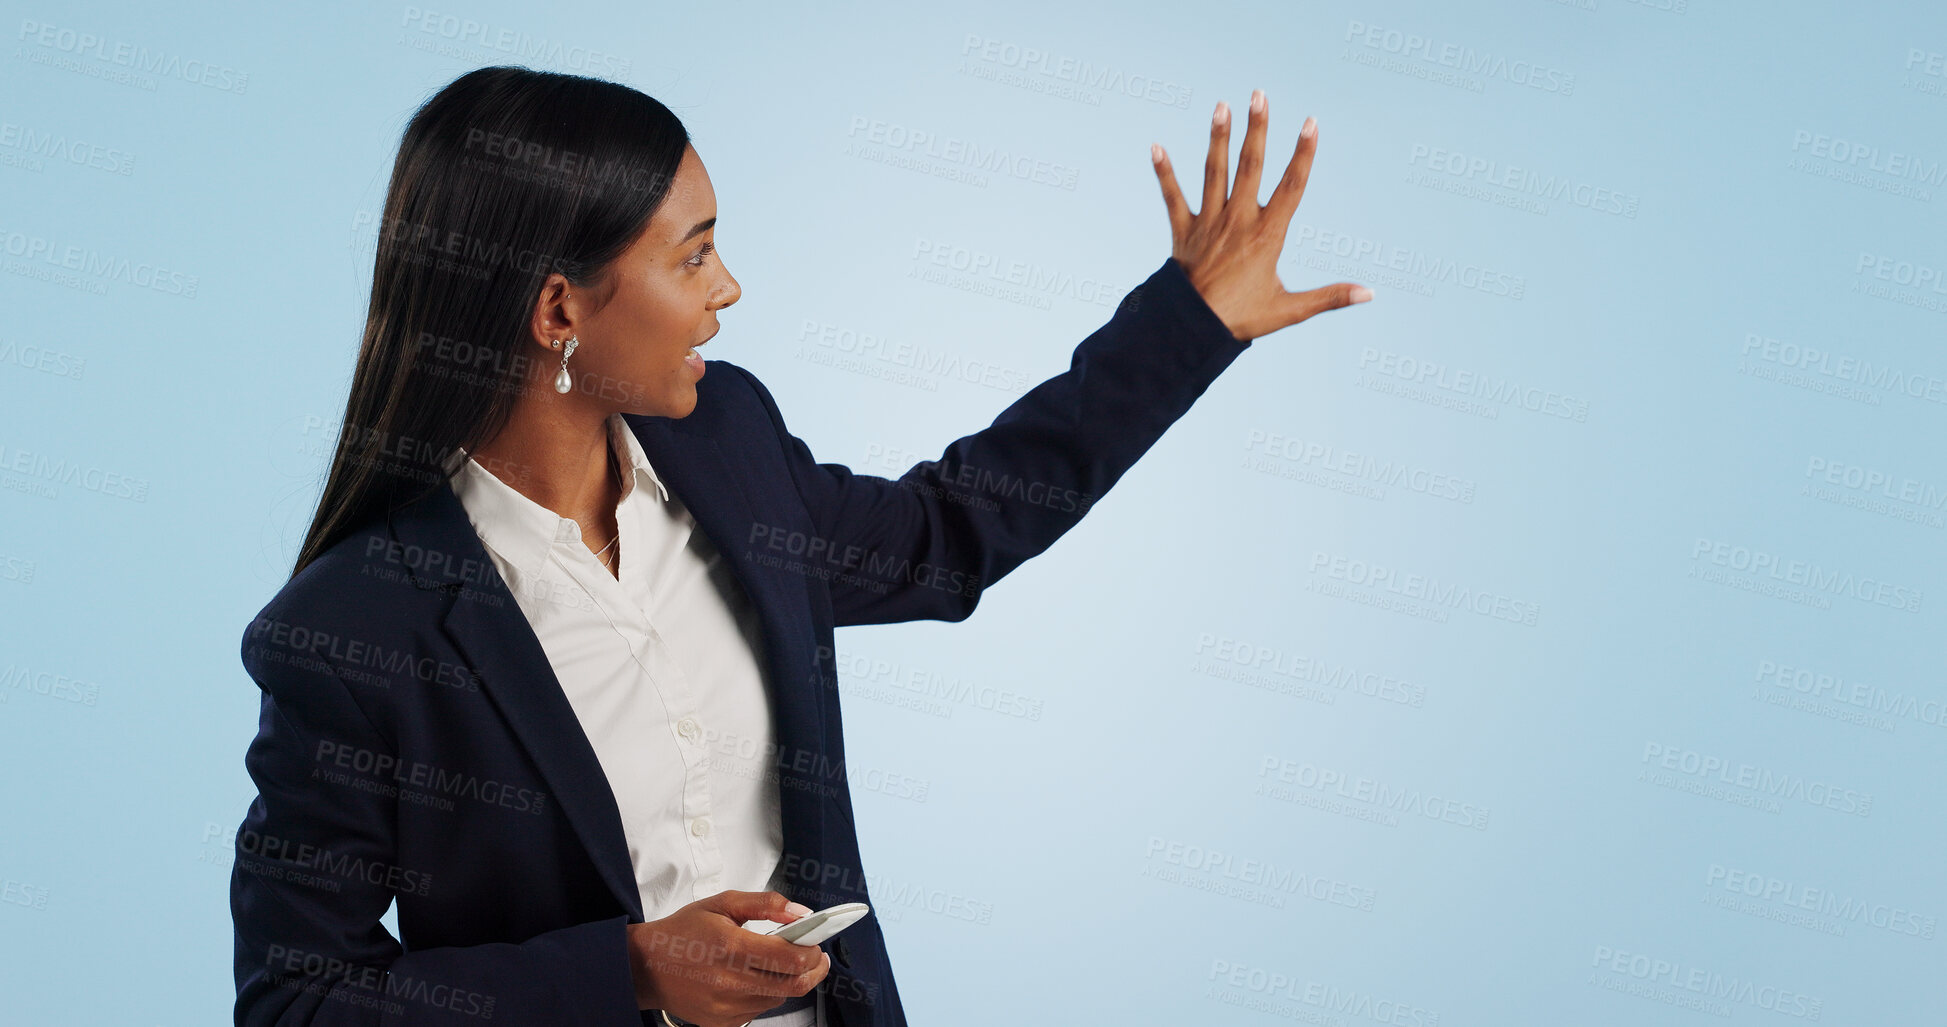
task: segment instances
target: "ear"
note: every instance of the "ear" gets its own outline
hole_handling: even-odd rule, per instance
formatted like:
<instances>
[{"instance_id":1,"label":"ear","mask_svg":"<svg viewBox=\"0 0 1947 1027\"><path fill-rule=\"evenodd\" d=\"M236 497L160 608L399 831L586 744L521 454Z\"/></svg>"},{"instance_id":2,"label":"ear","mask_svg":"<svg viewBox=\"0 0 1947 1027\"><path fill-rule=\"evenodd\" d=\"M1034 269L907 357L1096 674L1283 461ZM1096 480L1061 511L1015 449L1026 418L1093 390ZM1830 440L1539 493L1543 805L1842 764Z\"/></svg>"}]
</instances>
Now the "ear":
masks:
<instances>
[{"instance_id":1,"label":"ear","mask_svg":"<svg viewBox=\"0 0 1947 1027\"><path fill-rule=\"evenodd\" d=\"M560 272L553 272L544 280L537 296L531 318L530 335L533 342L543 350L558 351L561 340L578 335L577 313L579 305L576 301L577 291Z\"/></svg>"}]
</instances>

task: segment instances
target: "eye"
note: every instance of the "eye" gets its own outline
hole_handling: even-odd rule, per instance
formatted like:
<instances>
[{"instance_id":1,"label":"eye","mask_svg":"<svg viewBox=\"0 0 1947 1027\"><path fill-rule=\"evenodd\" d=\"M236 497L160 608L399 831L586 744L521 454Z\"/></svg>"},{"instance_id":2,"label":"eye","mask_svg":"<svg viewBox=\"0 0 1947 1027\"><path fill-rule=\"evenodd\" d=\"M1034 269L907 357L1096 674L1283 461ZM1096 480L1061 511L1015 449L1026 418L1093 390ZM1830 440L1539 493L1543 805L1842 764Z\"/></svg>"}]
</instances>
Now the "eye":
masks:
<instances>
[{"instance_id":1,"label":"eye","mask_svg":"<svg viewBox=\"0 0 1947 1027\"><path fill-rule=\"evenodd\" d=\"M692 267L701 267L706 257L714 251L714 243L706 243L697 254L698 255L685 263Z\"/></svg>"}]
</instances>

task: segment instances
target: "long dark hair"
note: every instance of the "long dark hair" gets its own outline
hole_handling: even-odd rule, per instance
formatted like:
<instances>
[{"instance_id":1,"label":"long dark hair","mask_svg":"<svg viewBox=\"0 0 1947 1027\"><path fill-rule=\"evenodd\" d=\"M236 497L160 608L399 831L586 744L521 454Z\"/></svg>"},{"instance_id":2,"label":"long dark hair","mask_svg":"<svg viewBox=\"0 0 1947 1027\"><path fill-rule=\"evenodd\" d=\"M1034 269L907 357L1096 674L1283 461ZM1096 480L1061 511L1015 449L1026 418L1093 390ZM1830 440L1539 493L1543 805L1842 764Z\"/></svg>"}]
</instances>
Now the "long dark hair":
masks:
<instances>
[{"instance_id":1,"label":"long dark hair","mask_svg":"<svg viewBox=\"0 0 1947 1027\"><path fill-rule=\"evenodd\" d=\"M598 79L512 67L486 67L464 74L423 103L405 129L389 184L379 231L369 310L336 450L314 517L292 570L292 577L366 521L422 498L445 483L447 459L459 446L471 450L500 432L528 379L534 348L528 338L534 303L546 275L558 271L574 285L600 288L609 266L640 234L665 197L690 139L680 120L660 102L630 87Z\"/></svg>"}]
</instances>

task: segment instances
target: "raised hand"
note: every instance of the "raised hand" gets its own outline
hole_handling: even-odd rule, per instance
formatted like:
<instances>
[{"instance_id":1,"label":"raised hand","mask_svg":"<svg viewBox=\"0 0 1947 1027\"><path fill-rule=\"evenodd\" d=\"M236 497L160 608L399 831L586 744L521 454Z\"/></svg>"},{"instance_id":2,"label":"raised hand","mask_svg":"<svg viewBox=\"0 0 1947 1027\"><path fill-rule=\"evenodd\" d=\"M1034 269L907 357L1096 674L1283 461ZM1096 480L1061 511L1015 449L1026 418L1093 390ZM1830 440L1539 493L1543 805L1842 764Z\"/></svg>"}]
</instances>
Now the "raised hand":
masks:
<instances>
[{"instance_id":1,"label":"raised hand","mask_svg":"<svg viewBox=\"0 0 1947 1027\"><path fill-rule=\"evenodd\" d=\"M1275 272L1288 227L1303 194L1317 146L1316 122L1308 116L1300 132L1296 150L1266 205L1257 204L1268 120L1268 103L1261 90L1254 90L1234 186L1230 188L1228 171L1229 107L1220 100L1213 117L1200 211L1192 215L1178 185L1167 154L1160 145L1152 145L1152 160L1163 191L1173 239L1172 253L1202 297L1238 340L1251 340L1305 320L1321 312L1370 300L1372 291L1357 283L1341 282L1300 292L1287 291Z\"/></svg>"}]
</instances>

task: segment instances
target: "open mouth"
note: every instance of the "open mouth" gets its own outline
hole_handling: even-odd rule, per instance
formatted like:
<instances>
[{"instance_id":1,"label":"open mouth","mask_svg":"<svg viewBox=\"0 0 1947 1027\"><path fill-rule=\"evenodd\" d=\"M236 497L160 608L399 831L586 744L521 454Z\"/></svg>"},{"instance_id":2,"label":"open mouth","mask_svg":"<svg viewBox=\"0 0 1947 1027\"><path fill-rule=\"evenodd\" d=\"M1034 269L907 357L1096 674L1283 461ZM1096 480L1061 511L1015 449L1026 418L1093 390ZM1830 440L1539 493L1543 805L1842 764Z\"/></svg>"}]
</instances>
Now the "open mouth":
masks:
<instances>
[{"instance_id":1,"label":"open mouth","mask_svg":"<svg viewBox=\"0 0 1947 1027\"><path fill-rule=\"evenodd\" d=\"M687 350L685 354L685 361L694 365L700 370L703 360L697 351L700 347L707 344L721 329L720 325L706 339Z\"/></svg>"}]
</instances>

